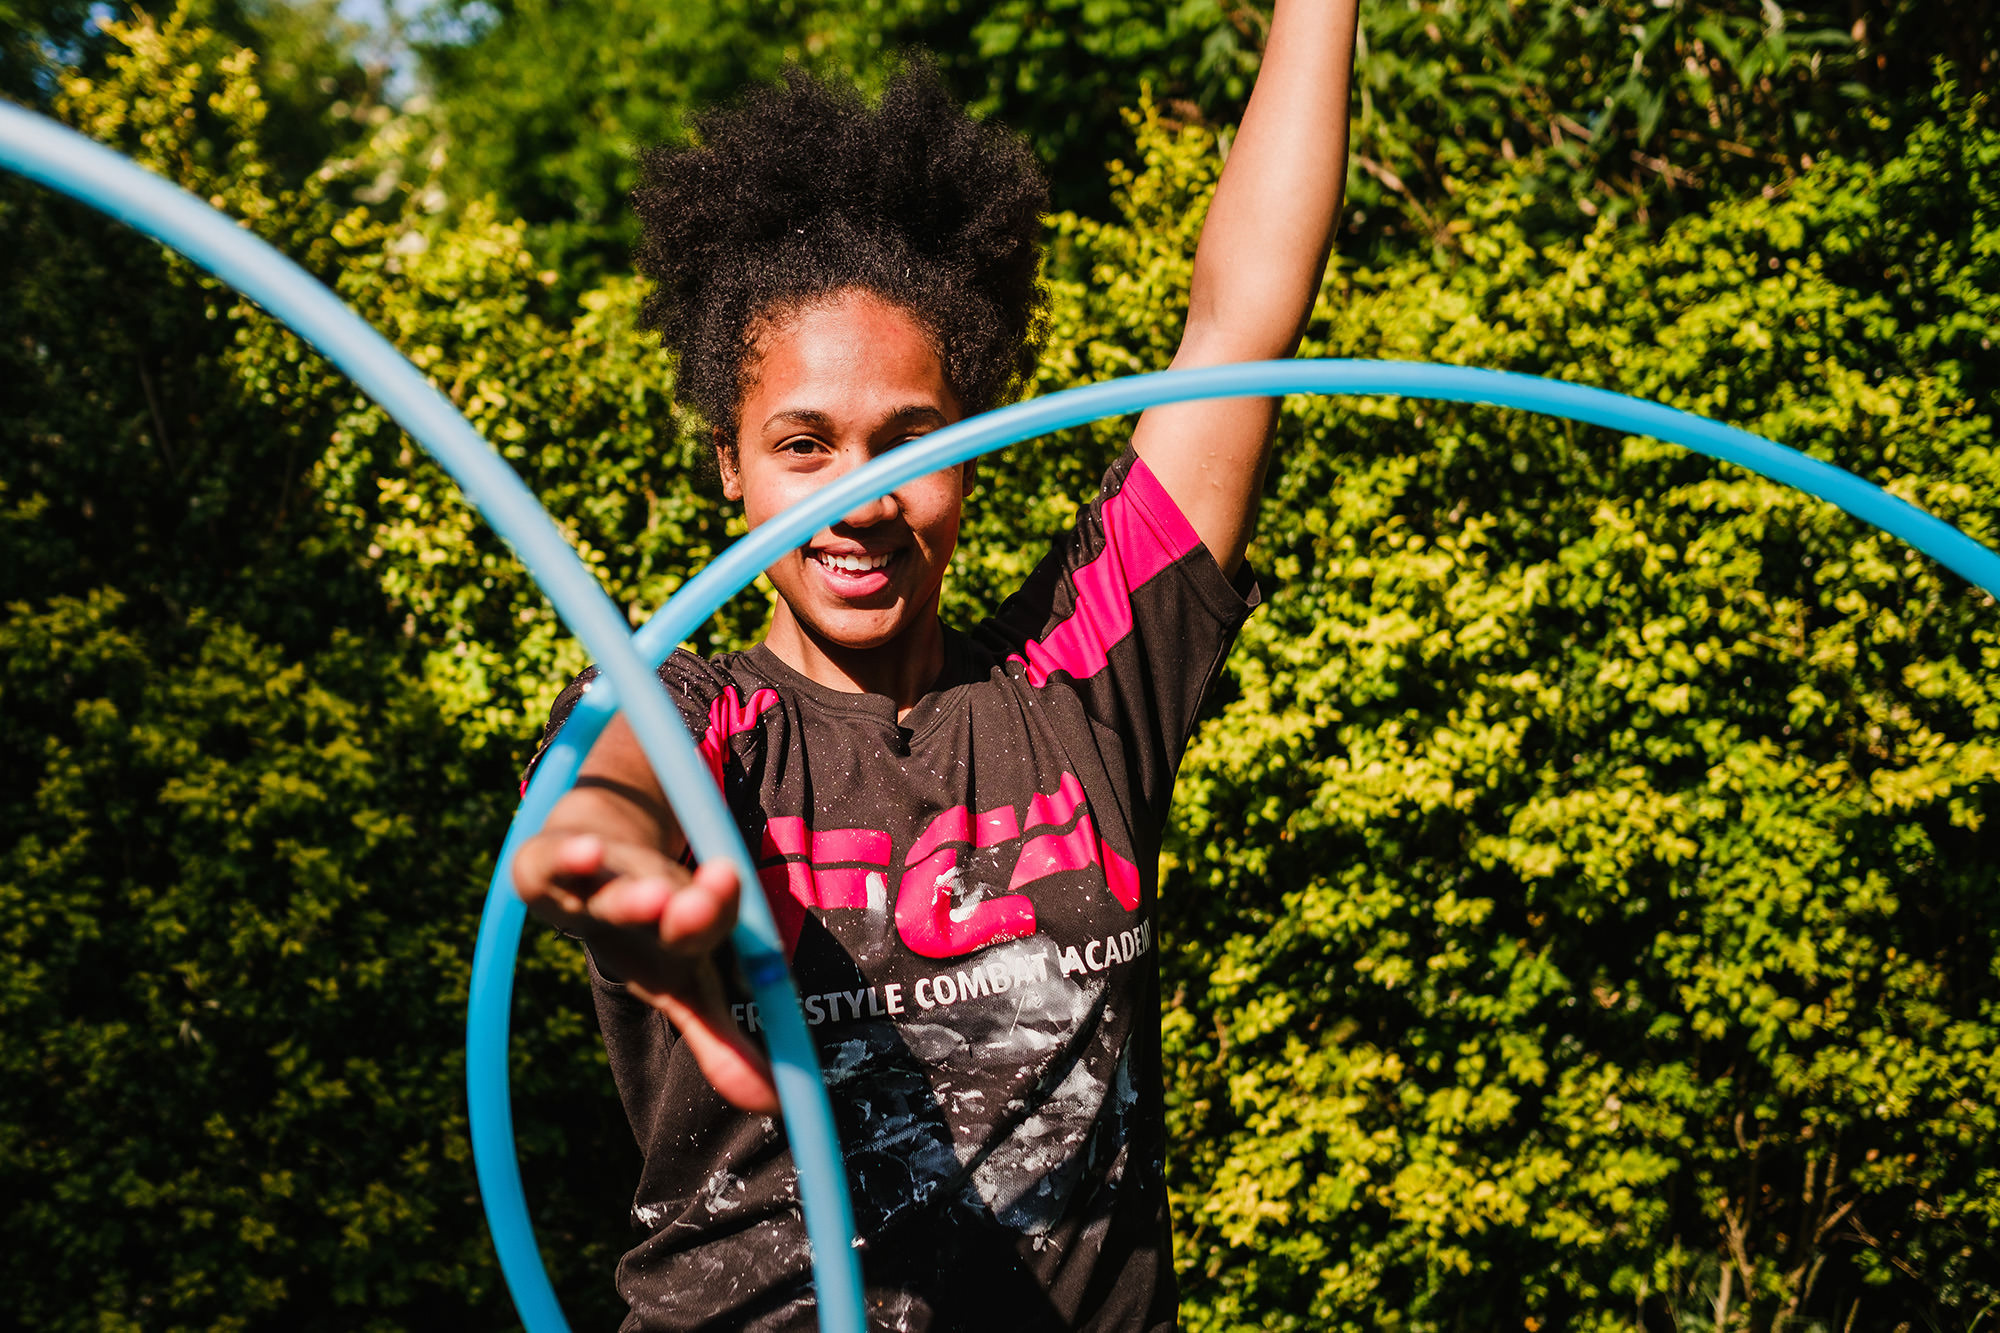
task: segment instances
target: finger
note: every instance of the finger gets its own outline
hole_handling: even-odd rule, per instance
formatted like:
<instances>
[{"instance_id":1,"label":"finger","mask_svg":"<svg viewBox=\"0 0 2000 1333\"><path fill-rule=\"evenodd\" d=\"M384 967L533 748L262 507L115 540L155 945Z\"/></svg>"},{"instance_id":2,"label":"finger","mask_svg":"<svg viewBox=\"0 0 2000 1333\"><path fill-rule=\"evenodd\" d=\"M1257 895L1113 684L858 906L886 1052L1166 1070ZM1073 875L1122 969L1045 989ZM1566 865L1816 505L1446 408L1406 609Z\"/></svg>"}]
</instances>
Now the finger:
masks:
<instances>
[{"instance_id":1,"label":"finger","mask_svg":"<svg viewBox=\"0 0 2000 1333\"><path fill-rule=\"evenodd\" d=\"M586 876L601 874L606 868L606 843L592 834L554 838L550 856L550 871L555 875Z\"/></svg>"},{"instance_id":2,"label":"finger","mask_svg":"<svg viewBox=\"0 0 2000 1333\"><path fill-rule=\"evenodd\" d=\"M539 837L528 841L517 850L511 870L514 888L525 904L544 918L574 918L582 913L584 897L574 875L557 869L564 860L564 840ZM576 864L576 856L568 857L570 864Z\"/></svg>"},{"instance_id":3,"label":"finger","mask_svg":"<svg viewBox=\"0 0 2000 1333\"><path fill-rule=\"evenodd\" d=\"M597 852L596 872L606 878L621 877L665 878L677 882L687 878L687 870L654 847L639 843L623 841L602 842ZM597 839L586 836L571 841L596 843Z\"/></svg>"},{"instance_id":4,"label":"finger","mask_svg":"<svg viewBox=\"0 0 2000 1333\"><path fill-rule=\"evenodd\" d=\"M650 926L662 919L663 912L677 895L676 886L668 880L657 876L616 878L602 885L584 904L585 911L592 920L615 927Z\"/></svg>"},{"instance_id":5,"label":"finger","mask_svg":"<svg viewBox=\"0 0 2000 1333\"><path fill-rule=\"evenodd\" d=\"M667 1016L681 1035L702 1074L721 1097L739 1109L753 1113L776 1114L780 1106L768 1059L750 1043L734 1021L713 965L700 968L692 990L653 993L644 996Z\"/></svg>"},{"instance_id":6,"label":"finger","mask_svg":"<svg viewBox=\"0 0 2000 1333\"><path fill-rule=\"evenodd\" d=\"M654 923L667 892L656 883L637 884L599 904L606 888L624 879L653 882L664 878L669 886L687 873L653 849L584 835L551 835L531 840L517 852L514 875L517 892L546 918L551 912L561 914L566 925L579 920L604 920L619 924Z\"/></svg>"},{"instance_id":7,"label":"finger","mask_svg":"<svg viewBox=\"0 0 2000 1333\"><path fill-rule=\"evenodd\" d=\"M688 956L706 955L720 947L736 924L740 902L739 878L732 864L719 860L699 866L688 883L673 895L658 918L661 944L670 951Z\"/></svg>"}]
</instances>

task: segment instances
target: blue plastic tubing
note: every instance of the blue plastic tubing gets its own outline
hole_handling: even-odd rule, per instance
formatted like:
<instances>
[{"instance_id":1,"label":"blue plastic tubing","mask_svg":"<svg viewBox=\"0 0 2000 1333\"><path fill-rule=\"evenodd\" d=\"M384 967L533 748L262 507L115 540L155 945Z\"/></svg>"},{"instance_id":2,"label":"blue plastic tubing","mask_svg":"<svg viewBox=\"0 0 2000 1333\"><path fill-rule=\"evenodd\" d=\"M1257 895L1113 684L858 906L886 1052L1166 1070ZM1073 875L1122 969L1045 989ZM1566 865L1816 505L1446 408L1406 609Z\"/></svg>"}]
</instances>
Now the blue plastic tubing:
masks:
<instances>
[{"instance_id":1,"label":"blue plastic tubing","mask_svg":"<svg viewBox=\"0 0 2000 1333\"><path fill-rule=\"evenodd\" d=\"M747 887L758 883L741 836L653 673L660 662L757 573L846 513L919 477L1040 434L1168 403L1208 398L1301 394L1400 395L1522 409L1667 441L1818 496L1921 550L1992 595L2000 596L2000 556L1950 525L1838 467L1725 424L1611 392L1514 374L1452 366L1331 360L1256 363L1147 375L1063 392L972 418L914 441L836 480L751 532L689 581L658 615L628 640L624 621L524 486L438 392L381 337L293 263L195 198L56 123L0 102L0 163L116 216L176 249L262 305L339 365L441 463L526 565L603 672L542 760L514 821L493 876L475 955L467 1028L468 1088L476 1168L499 1259L525 1326L533 1333L567 1330L532 1236L513 1143L506 1065L513 966L526 913L509 878L514 849L539 829L610 717L622 706L701 860L728 858ZM861 1291L844 1176L824 1087L766 903L759 892L746 891L734 943L765 1024L800 1182L823 1330L862 1333Z\"/></svg>"},{"instance_id":2,"label":"blue plastic tubing","mask_svg":"<svg viewBox=\"0 0 2000 1333\"><path fill-rule=\"evenodd\" d=\"M733 942L765 1023L786 1125L797 1161L825 1328L858 1333L864 1328L859 1266L839 1149L815 1051L794 994L778 935L743 841L674 706L630 641L628 623L573 552L531 492L449 403L394 347L306 272L207 204L115 153L48 119L0 100L0 163L137 227L175 249L265 308L344 370L447 470L474 505L510 544L615 690L649 760L669 793L698 859L732 861L746 887ZM506 893L515 918L507 935L507 961L496 965L483 932L469 1022L468 1076L476 1162L499 1256L525 1325L538 1332L566 1327L529 1229L513 1150L505 1071L506 1018L521 904Z\"/></svg>"}]
</instances>

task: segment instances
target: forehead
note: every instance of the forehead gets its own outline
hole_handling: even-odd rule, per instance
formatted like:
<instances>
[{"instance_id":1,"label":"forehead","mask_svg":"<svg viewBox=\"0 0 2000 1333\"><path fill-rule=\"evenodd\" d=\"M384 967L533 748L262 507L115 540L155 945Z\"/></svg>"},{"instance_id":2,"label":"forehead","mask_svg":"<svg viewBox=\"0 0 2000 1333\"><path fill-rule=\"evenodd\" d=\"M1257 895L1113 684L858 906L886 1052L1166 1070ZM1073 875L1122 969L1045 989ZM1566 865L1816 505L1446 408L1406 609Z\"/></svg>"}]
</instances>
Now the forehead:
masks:
<instances>
[{"instance_id":1,"label":"forehead","mask_svg":"<svg viewBox=\"0 0 2000 1333\"><path fill-rule=\"evenodd\" d=\"M746 428L756 430L770 415L807 410L844 419L929 401L950 414L952 399L941 360L929 334L906 310L867 293L850 292L808 305L759 332L754 377L746 392L742 419Z\"/></svg>"}]
</instances>

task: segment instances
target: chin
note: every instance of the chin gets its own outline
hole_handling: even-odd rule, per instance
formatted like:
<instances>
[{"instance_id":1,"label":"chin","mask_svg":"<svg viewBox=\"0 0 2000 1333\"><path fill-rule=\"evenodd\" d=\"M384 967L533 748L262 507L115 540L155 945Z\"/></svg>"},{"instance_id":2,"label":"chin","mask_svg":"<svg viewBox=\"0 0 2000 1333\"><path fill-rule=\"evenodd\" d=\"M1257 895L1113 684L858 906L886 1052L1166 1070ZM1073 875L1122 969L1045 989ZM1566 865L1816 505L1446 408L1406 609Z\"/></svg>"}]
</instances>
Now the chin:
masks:
<instances>
[{"instance_id":1,"label":"chin","mask_svg":"<svg viewBox=\"0 0 2000 1333\"><path fill-rule=\"evenodd\" d=\"M898 621L886 624L825 624L815 627L819 638L830 647L850 652L866 652L889 647L910 630L910 625Z\"/></svg>"},{"instance_id":2,"label":"chin","mask_svg":"<svg viewBox=\"0 0 2000 1333\"><path fill-rule=\"evenodd\" d=\"M926 618L910 610L912 604L900 597L883 606L823 604L811 609L816 613L809 616L799 615L800 608L793 606L793 613L803 628L827 647L850 652L864 652L890 646L916 629Z\"/></svg>"}]
</instances>

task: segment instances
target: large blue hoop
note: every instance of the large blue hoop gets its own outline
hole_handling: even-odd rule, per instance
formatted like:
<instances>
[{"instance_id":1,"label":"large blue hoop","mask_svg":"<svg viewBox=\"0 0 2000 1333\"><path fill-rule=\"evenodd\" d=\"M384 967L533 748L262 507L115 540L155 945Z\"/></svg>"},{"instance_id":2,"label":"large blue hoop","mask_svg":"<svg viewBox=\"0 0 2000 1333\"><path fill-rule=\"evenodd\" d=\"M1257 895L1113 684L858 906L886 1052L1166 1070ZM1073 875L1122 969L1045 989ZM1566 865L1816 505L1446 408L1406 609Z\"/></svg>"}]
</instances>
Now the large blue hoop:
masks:
<instances>
[{"instance_id":1,"label":"large blue hoop","mask_svg":"<svg viewBox=\"0 0 2000 1333\"><path fill-rule=\"evenodd\" d=\"M716 791L651 675L661 660L762 569L844 513L917 477L1040 434L1158 405L1207 398L1300 394L1409 396L1516 408L1648 436L1737 465L1825 500L1911 544L1987 592L2000 597L2000 556L1953 527L1853 474L1737 428L1621 394L1516 374L1449 366L1351 361L1269 362L1147 375L1066 391L961 422L850 473L755 530L710 563L629 641L621 618L530 494L441 395L381 337L293 263L190 195L52 121L0 102L0 163L98 208L171 246L262 305L338 364L448 470L482 514L507 540L604 672L605 686L587 694L536 770L495 868L475 955L467 1026L469 1103L476 1169L503 1272L529 1333L568 1332L534 1242L514 1150L506 1064L513 967L526 914L509 881L513 852L543 821L621 700L701 859L724 856L754 885L754 867ZM822 1329L859 1333L865 1326L844 1174L817 1062L763 897L747 892L735 943L767 1024L812 1247Z\"/></svg>"}]
</instances>

